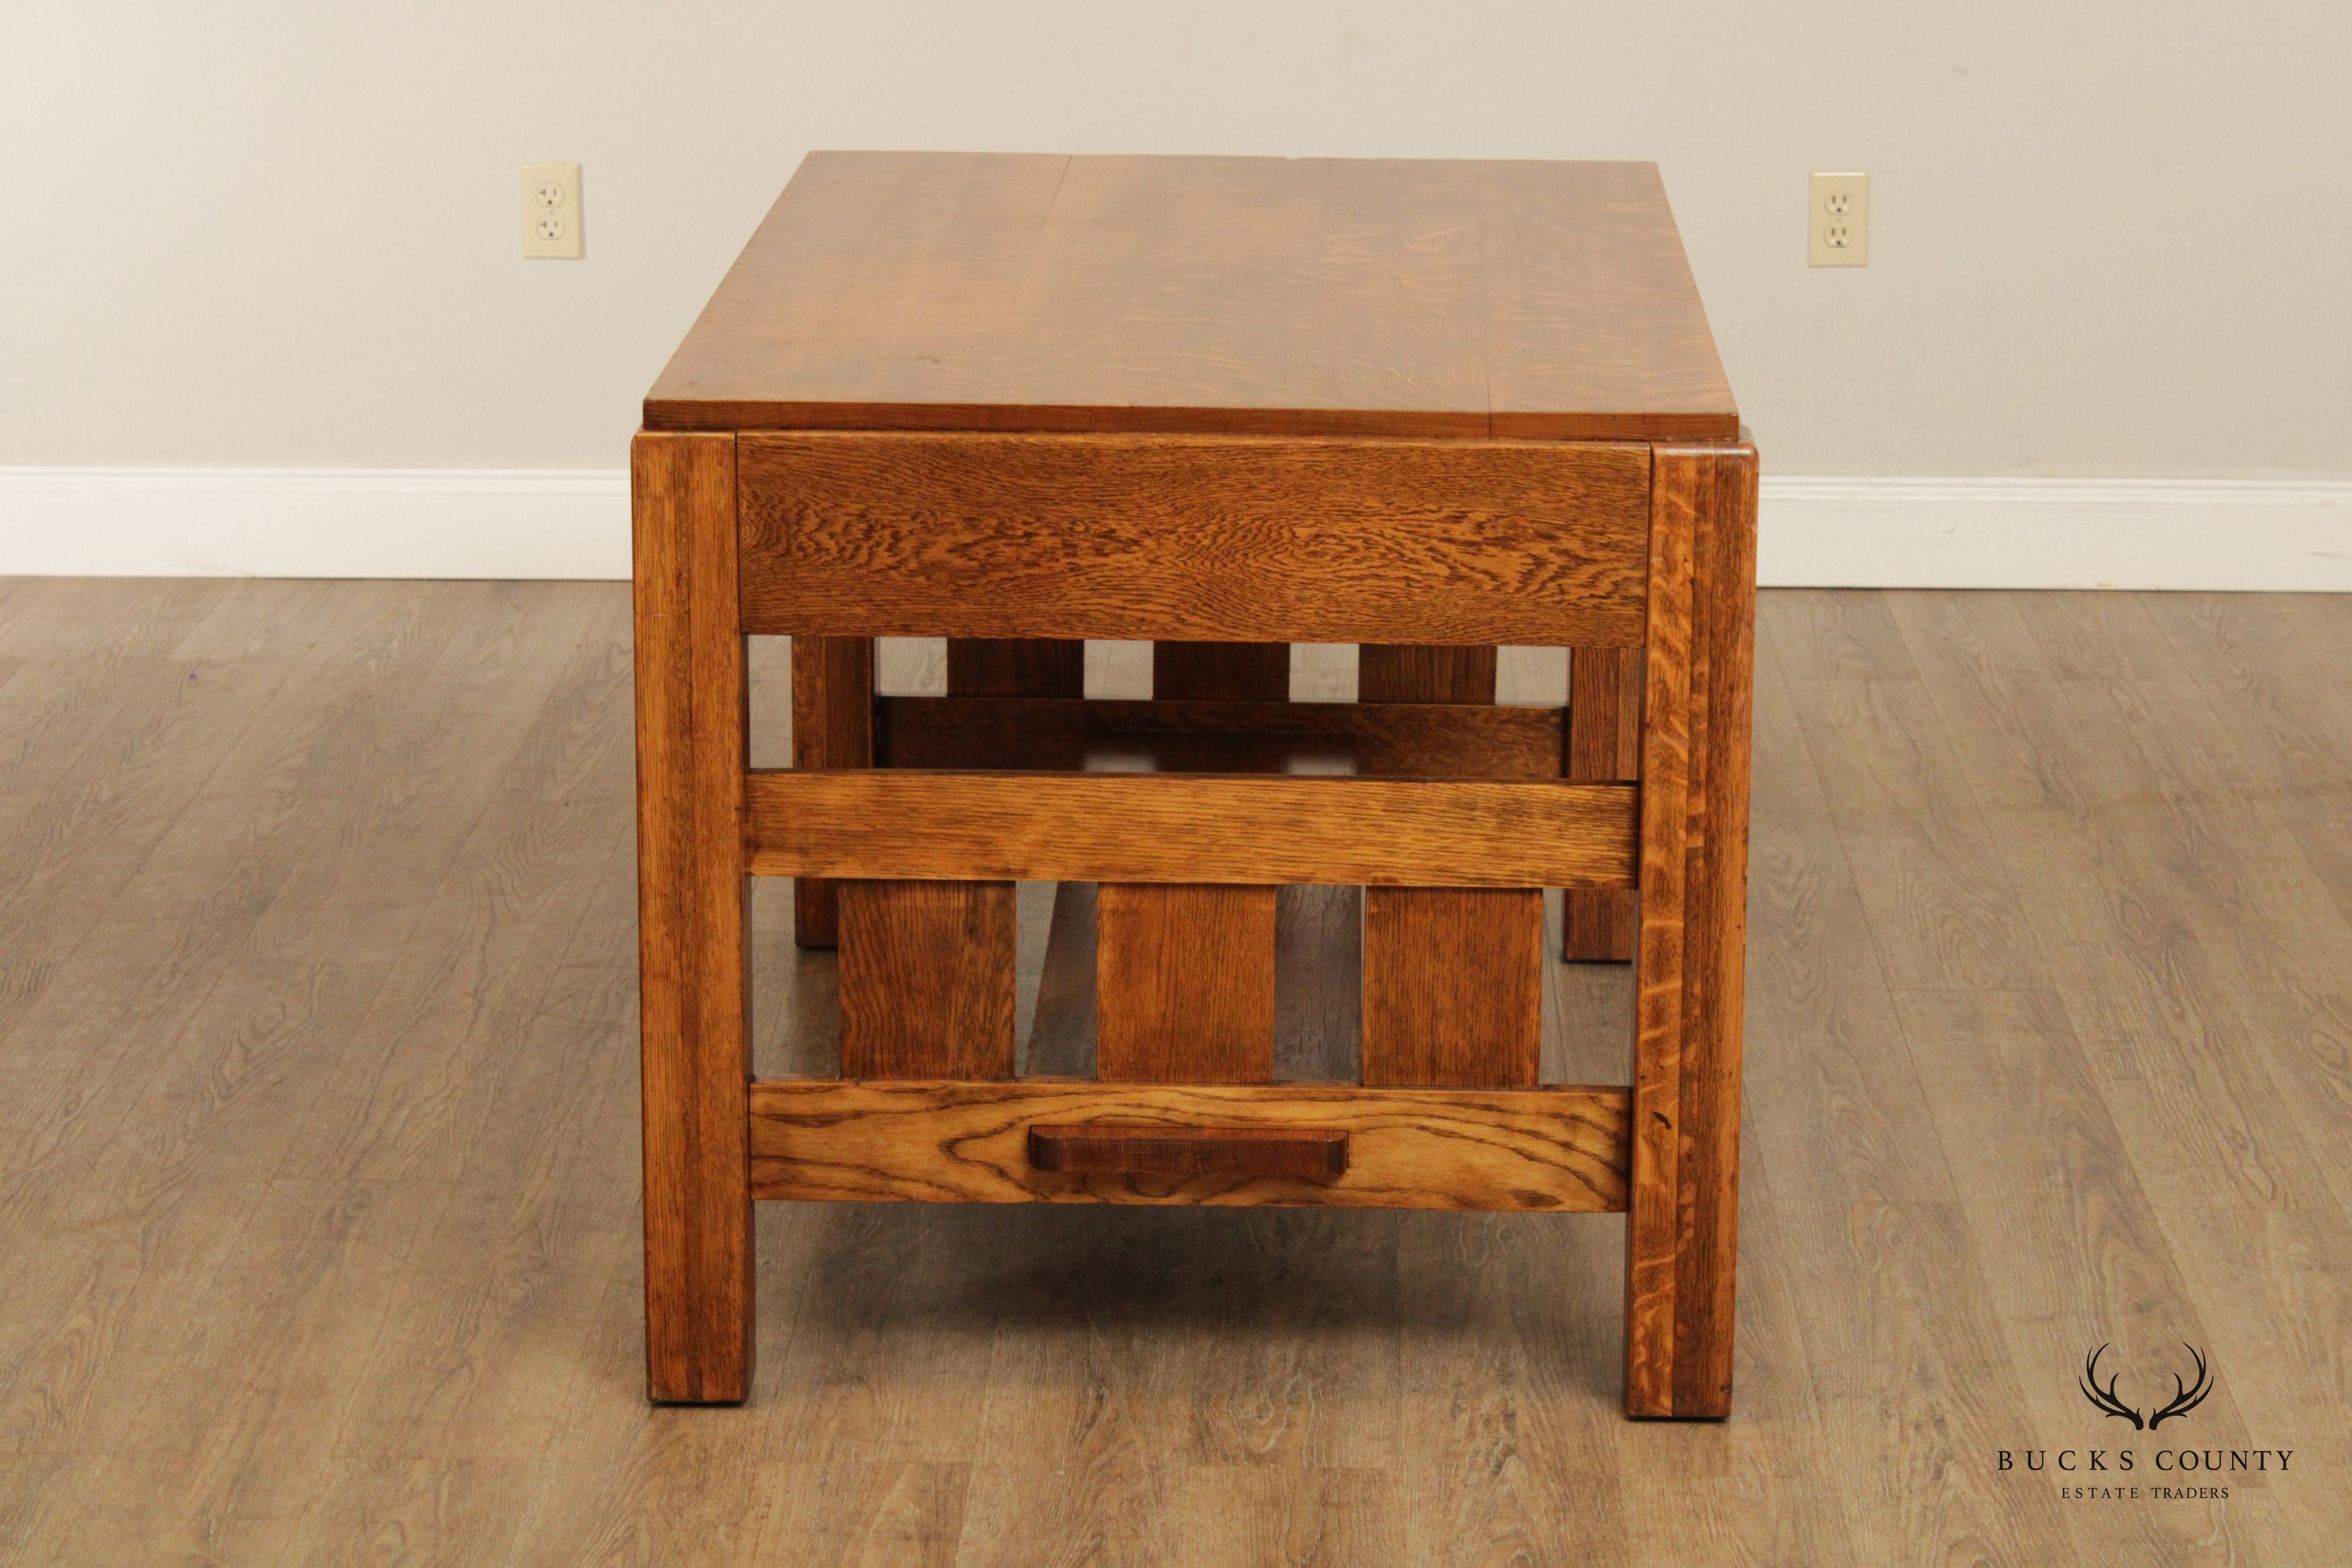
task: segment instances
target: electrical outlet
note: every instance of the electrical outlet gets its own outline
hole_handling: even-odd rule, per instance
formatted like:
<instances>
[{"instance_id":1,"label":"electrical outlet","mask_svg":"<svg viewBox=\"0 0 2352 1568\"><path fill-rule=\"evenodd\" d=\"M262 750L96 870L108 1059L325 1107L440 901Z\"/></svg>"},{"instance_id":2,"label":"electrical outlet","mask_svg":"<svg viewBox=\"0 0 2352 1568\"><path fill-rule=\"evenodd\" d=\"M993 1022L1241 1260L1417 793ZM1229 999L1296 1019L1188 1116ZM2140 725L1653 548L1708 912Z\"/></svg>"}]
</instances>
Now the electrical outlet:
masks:
<instances>
[{"instance_id":1,"label":"electrical outlet","mask_svg":"<svg viewBox=\"0 0 2352 1568\"><path fill-rule=\"evenodd\" d=\"M575 163L535 163L521 166L522 255L526 258L579 258L583 256L580 165Z\"/></svg>"},{"instance_id":2,"label":"electrical outlet","mask_svg":"<svg viewBox=\"0 0 2352 1568\"><path fill-rule=\"evenodd\" d=\"M1816 172L1811 175L1808 210L1809 265L1815 267L1867 266L1869 250L1869 177L1866 172Z\"/></svg>"}]
</instances>

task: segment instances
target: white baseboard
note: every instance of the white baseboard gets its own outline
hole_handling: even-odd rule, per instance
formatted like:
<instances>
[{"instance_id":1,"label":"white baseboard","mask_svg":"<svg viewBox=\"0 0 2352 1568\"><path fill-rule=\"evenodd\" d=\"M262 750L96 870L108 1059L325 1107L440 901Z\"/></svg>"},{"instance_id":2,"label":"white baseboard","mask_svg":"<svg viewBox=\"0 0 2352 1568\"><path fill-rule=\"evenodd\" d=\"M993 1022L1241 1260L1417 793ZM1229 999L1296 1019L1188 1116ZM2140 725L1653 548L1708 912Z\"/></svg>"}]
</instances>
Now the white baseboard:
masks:
<instances>
[{"instance_id":1,"label":"white baseboard","mask_svg":"<svg viewBox=\"0 0 2352 1568\"><path fill-rule=\"evenodd\" d=\"M0 575L241 575L282 577L626 579L630 574L629 499L625 470L356 468L0 468Z\"/></svg>"},{"instance_id":2,"label":"white baseboard","mask_svg":"<svg viewBox=\"0 0 2352 1568\"><path fill-rule=\"evenodd\" d=\"M621 579L630 572L626 474L623 470L574 470L0 468L0 574ZM2128 588L2352 592L2352 481L1816 478L1765 476L1762 491L1760 580L1768 586Z\"/></svg>"},{"instance_id":3,"label":"white baseboard","mask_svg":"<svg viewBox=\"0 0 2352 1568\"><path fill-rule=\"evenodd\" d=\"M1766 477L1761 481L1759 579L1768 586L2082 588L2352 592L2352 480L2042 479Z\"/></svg>"}]
</instances>

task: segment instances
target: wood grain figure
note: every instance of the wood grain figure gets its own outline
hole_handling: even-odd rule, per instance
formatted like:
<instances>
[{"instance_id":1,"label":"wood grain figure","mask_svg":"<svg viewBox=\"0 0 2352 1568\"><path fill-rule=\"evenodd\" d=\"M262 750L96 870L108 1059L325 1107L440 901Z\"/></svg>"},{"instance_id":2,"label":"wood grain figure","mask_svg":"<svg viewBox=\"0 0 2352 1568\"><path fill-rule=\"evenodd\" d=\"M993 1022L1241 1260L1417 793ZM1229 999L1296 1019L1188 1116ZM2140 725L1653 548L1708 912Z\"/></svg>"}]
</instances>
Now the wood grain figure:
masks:
<instances>
[{"instance_id":1,"label":"wood grain figure","mask_svg":"<svg viewBox=\"0 0 2352 1568\"><path fill-rule=\"evenodd\" d=\"M1363 1080L1367 1085L1515 1089L1533 1087L1539 1079L1543 934L1542 894L1538 889L1367 888L1364 912Z\"/></svg>"},{"instance_id":2,"label":"wood grain figure","mask_svg":"<svg viewBox=\"0 0 2352 1568\"><path fill-rule=\"evenodd\" d=\"M1628 443L1308 441L1227 437L951 434L761 433L740 438L744 626L757 633L1358 642L1444 637L1456 642L1633 646L1641 638L1649 448Z\"/></svg>"},{"instance_id":3,"label":"wood grain figure","mask_svg":"<svg viewBox=\"0 0 2352 1568\"><path fill-rule=\"evenodd\" d=\"M1628 1413L1635 1415L1720 1416L1729 1412L1731 1384L1747 856L1748 774L1751 729L1755 541L1755 458L1751 449L1698 447L1659 451L1642 765L1642 832L1632 1181L1628 1231Z\"/></svg>"},{"instance_id":4,"label":"wood grain figure","mask_svg":"<svg viewBox=\"0 0 2352 1568\"><path fill-rule=\"evenodd\" d=\"M1339 1176L1348 1169L1349 1133L1339 1129L1188 1126L1106 1121L1032 1124L1028 1132L1030 1163L1036 1171L1132 1176L1195 1177L1221 1173L1307 1180Z\"/></svg>"},{"instance_id":5,"label":"wood grain figure","mask_svg":"<svg viewBox=\"0 0 2352 1568\"><path fill-rule=\"evenodd\" d=\"M1293 1083L1265 1086L1125 1085L1028 1078L1008 1082L855 1083L827 1079L765 1079L752 1085L753 1192L760 1197L828 1201L1034 1202L1225 1205L1255 1204L1535 1211L1619 1211L1624 1206L1625 1090L1581 1087L1503 1091L1368 1089L1359 1085ZM1222 1128L1244 1126L1345 1131L1349 1139L1348 1170L1333 1179L1276 1178L1229 1170L1162 1177L1037 1171L1029 1158L1030 1127L1097 1121Z\"/></svg>"},{"instance_id":6,"label":"wood grain figure","mask_svg":"<svg viewBox=\"0 0 2352 1568\"><path fill-rule=\"evenodd\" d=\"M752 1363L752 1263L746 1143L748 880L740 819L748 747L744 640L735 614L735 442L726 435L643 435L632 446L637 713L639 908L648 1385L652 1398L665 1402L733 1403L748 1397Z\"/></svg>"},{"instance_id":7,"label":"wood grain figure","mask_svg":"<svg viewBox=\"0 0 2352 1568\"><path fill-rule=\"evenodd\" d=\"M1169 882L1374 884L1418 887L1628 886L1633 877L1635 792L1631 786L1507 782L1171 774L1005 773L882 770L838 773L757 771L745 784L744 829L753 874L846 878Z\"/></svg>"},{"instance_id":8,"label":"wood grain figure","mask_svg":"<svg viewBox=\"0 0 2352 1568\"><path fill-rule=\"evenodd\" d=\"M841 883L840 1069L848 1079L1011 1078L1015 1048L1015 929L1013 888L1008 880L908 881L857 879Z\"/></svg>"},{"instance_id":9,"label":"wood grain figure","mask_svg":"<svg viewBox=\"0 0 2352 1568\"><path fill-rule=\"evenodd\" d=\"M1259 1083L1272 1079L1275 1024L1276 890L1273 887L1104 882L1097 890L1097 1076L1106 1083Z\"/></svg>"},{"instance_id":10,"label":"wood grain figure","mask_svg":"<svg viewBox=\"0 0 2352 1568\"><path fill-rule=\"evenodd\" d=\"M1000 430L1464 437L1502 435L1557 441L1737 439L1739 421L1655 166L1647 163L1482 162L824 152L810 153L644 402L647 428Z\"/></svg>"}]
</instances>

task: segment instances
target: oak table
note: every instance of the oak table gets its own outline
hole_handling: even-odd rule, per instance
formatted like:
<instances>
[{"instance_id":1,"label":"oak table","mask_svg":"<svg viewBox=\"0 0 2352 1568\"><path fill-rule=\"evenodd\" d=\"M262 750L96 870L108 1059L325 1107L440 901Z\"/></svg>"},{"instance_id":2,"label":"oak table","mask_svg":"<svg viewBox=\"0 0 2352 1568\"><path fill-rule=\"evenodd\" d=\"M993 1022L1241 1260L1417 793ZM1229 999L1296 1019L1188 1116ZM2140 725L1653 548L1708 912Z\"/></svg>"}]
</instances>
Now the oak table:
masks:
<instances>
[{"instance_id":1,"label":"oak table","mask_svg":"<svg viewBox=\"0 0 2352 1568\"><path fill-rule=\"evenodd\" d=\"M1756 469L1653 164L819 153L807 157L648 395L633 448L648 1362L656 1401L740 1402L751 1389L754 1330L751 1202L760 1199L1332 1205L1629 1213L1626 1409L1636 1416L1723 1416L1731 1383ZM1276 884L1364 886L1360 1079L1276 1082L1273 1064ZM1097 1077L1016 1076L1013 884L1021 879L1098 883ZM747 878L794 877L797 940L839 948L839 1077L759 1081L748 1068ZM1538 1069L1544 889L1568 889L1567 957L1637 965L1630 1085L1541 1085ZM790 635L795 765L748 767L745 637ZM1571 647L1565 707L1496 706L1496 645ZM948 637L946 697L877 696L874 637ZM1084 638L1153 640L1151 701L1085 699ZM1360 644L1359 703L1289 702L1291 642Z\"/></svg>"}]
</instances>

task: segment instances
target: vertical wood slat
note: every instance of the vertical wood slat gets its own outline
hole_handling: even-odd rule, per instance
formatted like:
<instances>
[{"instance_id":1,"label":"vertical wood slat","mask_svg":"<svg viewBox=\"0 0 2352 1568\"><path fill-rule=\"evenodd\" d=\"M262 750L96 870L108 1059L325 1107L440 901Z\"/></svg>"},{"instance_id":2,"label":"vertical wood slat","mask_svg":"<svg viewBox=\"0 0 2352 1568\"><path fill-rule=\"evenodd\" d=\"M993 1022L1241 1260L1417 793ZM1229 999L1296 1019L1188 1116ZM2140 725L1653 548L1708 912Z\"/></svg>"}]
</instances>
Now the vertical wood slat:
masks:
<instances>
[{"instance_id":1,"label":"vertical wood slat","mask_svg":"<svg viewBox=\"0 0 2352 1568\"><path fill-rule=\"evenodd\" d=\"M1372 887L1364 890L1362 1081L1369 1086L1400 1087L1527 1088L1538 1085L1540 1066L1540 991L1544 960L1542 893L1538 889L1408 889Z\"/></svg>"},{"instance_id":2,"label":"vertical wood slat","mask_svg":"<svg viewBox=\"0 0 2352 1568\"><path fill-rule=\"evenodd\" d=\"M791 660L793 719L793 765L797 768L854 768L874 766L875 647L873 638L803 637L793 639ZM836 885L825 879L797 879L794 887L794 942L801 948L824 948L837 945Z\"/></svg>"},{"instance_id":3,"label":"vertical wood slat","mask_svg":"<svg viewBox=\"0 0 2352 1568\"><path fill-rule=\"evenodd\" d=\"M1738 1157L1755 561L1755 456L1748 447L1657 448L1643 734L1636 1031L1628 1223L1627 1410L1633 1416L1717 1417L1728 1414L1732 1384Z\"/></svg>"},{"instance_id":4,"label":"vertical wood slat","mask_svg":"<svg viewBox=\"0 0 2352 1568\"><path fill-rule=\"evenodd\" d=\"M1153 644L1153 697L1161 700L1286 701L1289 697L1290 649L1286 642L1160 642Z\"/></svg>"},{"instance_id":5,"label":"vertical wood slat","mask_svg":"<svg viewBox=\"0 0 2352 1568\"><path fill-rule=\"evenodd\" d=\"M1538 1081L1540 1048L1541 893L1534 890L1368 888L1364 901L1362 1081L1382 1086L1531 1087ZM1358 650L1360 701L1491 704L1496 693L1497 649L1488 647L1366 644Z\"/></svg>"},{"instance_id":6,"label":"vertical wood slat","mask_svg":"<svg viewBox=\"0 0 2352 1568\"><path fill-rule=\"evenodd\" d=\"M1369 702L1494 703L1496 689L1497 649L1492 647L1465 647L1365 644L1359 648L1359 700Z\"/></svg>"},{"instance_id":7,"label":"vertical wood slat","mask_svg":"<svg viewBox=\"0 0 2352 1568\"><path fill-rule=\"evenodd\" d=\"M1008 881L850 880L838 883L842 939L839 962L840 1075L846 1079L1009 1079L1015 1064L1015 885Z\"/></svg>"},{"instance_id":8,"label":"vertical wood slat","mask_svg":"<svg viewBox=\"0 0 2352 1568\"><path fill-rule=\"evenodd\" d=\"M947 639L947 693L951 696L1002 697L1082 697L1084 693L1084 641L1074 639L1004 638L954 638Z\"/></svg>"},{"instance_id":9,"label":"vertical wood slat","mask_svg":"<svg viewBox=\"0 0 2352 1568\"><path fill-rule=\"evenodd\" d=\"M1276 889L1273 887L1105 883L1097 894L1097 1076L1105 1082L1235 1084L1271 1082L1274 1058Z\"/></svg>"},{"instance_id":10,"label":"vertical wood slat","mask_svg":"<svg viewBox=\"0 0 2352 1568\"><path fill-rule=\"evenodd\" d=\"M753 1365L753 1279L748 1138L748 886L740 820L748 745L745 653L737 605L735 450L731 436L640 434L632 445L637 737L646 1335L649 1396L659 1402L733 1403L748 1396Z\"/></svg>"},{"instance_id":11,"label":"vertical wood slat","mask_svg":"<svg viewBox=\"0 0 2352 1568\"><path fill-rule=\"evenodd\" d=\"M1007 1079L1013 1075L1017 1052L1015 894L1010 881L876 880L840 883L839 1004L841 1016L839 1071L849 1079ZM949 694L973 697L1081 697L1084 680L1084 643L1078 640L950 638L946 653Z\"/></svg>"},{"instance_id":12,"label":"vertical wood slat","mask_svg":"<svg viewBox=\"0 0 2352 1568\"><path fill-rule=\"evenodd\" d=\"M1642 658L1638 649L1581 647L1571 653L1570 696L1563 769L1564 777L1573 782L1633 782L1639 778ZM1631 889L1570 889L1565 892L1563 958L1577 962L1624 962L1633 959L1634 943L1634 895Z\"/></svg>"},{"instance_id":13,"label":"vertical wood slat","mask_svg":"<svg viewBox=\"0 0 2352 1568\"><path fill-rule=\"evenodd\" d=\"M1276 889L1271 887L1106 883L1098 889L1097 910L1097 1076L1105 1082L1257 1083L1273 1080ZM1160 642L1152 647L1152 694L1157 700L1288 700L1290 654L1286 642Z\"/></svg>"}]
</instances>

